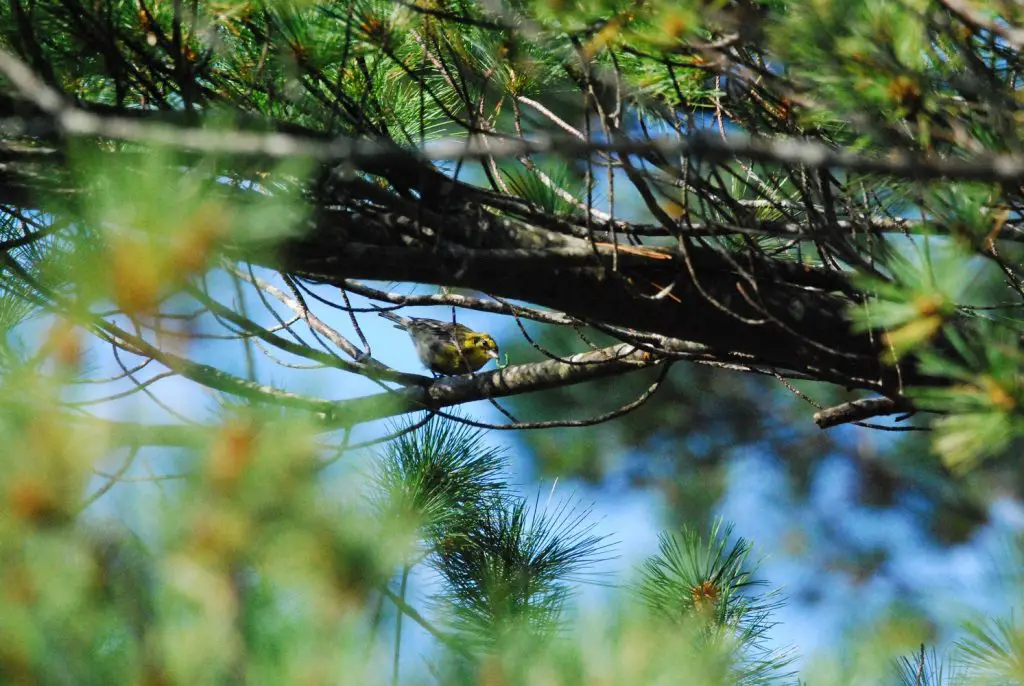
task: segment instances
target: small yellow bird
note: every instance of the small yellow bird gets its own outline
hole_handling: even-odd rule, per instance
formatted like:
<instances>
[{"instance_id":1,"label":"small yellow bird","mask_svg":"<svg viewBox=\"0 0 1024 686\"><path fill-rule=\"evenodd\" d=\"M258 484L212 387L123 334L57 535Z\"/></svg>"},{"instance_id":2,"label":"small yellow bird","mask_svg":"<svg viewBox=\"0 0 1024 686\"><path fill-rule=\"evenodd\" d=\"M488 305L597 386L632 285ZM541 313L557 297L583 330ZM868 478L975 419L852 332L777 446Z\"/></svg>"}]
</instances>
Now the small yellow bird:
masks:
<instances>
[{"instance_id":1,"label":"small yellow bird","mask_svg":"<svg viewBox=\"0 0 1024 686\"><path fill-rule=\"evenodd\" d=\"M443 375L454 375L477 371L491 360L499 358L499 348L495 341L489 334L476 332L463 325L431 319L406 317L383 311L379 315L395 323L396 327L406 331L414 342L418 356L423 364L435 373Z\"/></svg>"}]
</instances>

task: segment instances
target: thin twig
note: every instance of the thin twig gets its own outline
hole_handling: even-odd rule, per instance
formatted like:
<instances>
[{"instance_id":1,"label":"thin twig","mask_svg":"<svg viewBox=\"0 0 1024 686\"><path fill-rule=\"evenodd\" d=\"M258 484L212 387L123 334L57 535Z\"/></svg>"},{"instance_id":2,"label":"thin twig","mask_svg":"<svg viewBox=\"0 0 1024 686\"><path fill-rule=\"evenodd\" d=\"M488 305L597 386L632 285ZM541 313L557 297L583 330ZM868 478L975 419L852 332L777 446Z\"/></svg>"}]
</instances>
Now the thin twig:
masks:
<instances>
[{"instance_id":1,"label":"thin twig","mask_svg":"<svg viewBox=\"0 0 1024 686\"><path fill-rule=\"evenodd\" d=\"M118 470L112 474L106 475L107 481L100 487L81 504L78 509L79 514L104 495L116 484L122 481L124 475L131 467L139 451L139 445L129 447L128 454Z\"/></svg>"}]
</instances>

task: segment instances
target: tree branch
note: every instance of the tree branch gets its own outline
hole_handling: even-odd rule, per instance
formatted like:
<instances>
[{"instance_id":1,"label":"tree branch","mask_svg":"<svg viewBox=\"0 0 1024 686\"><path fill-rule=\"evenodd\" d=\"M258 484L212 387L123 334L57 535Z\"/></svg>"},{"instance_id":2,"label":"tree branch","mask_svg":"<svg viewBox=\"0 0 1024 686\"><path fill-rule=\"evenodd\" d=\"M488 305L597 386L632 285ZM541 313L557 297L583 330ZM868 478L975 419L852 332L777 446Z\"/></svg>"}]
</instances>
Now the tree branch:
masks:
<instances>
[{"instance_id":1,"label":"tree branch","mask_svg":"<svg viewBox=\"0 0 1024 686\"><path fill-rule=\"evenodd\" d=\"M826 429L843 424L852 423L875 417L899 413L911 412L915 409L908 399L874 398L867 398L852 401L817 412L813 416L814 421L819 428Z\"/></svg>"},{"instance_id":2,"label":"tree branch","mask_svg":"<svg viewBox=\"0 0 1024 686\"><path fill-rule=\"evenodd\" d=\"M620 138L608 140L580 139L573 135L538 134L528 139L502 134L433 141L415 152L388 141L339 138L328 141L284 133L230 132L176 126L113 115L97 115L72 105L40 79L22 61L7 51L0 50L0 70L21 94L54 119L59 130L70 135L97 136L127 141L170 145L182 150L264 157L275 159L306 158L325 162L382 163L410 161L475 160L556 153L568 157L598 152L622 155L659 155L667 159L689 157L715 163L743 159L769 164L801 166L810 169L841 169L853 172L890 174L899 178L921 180L952 179L1012 183L1024 182L1024 155L983 153L964 159L919 154L894 148L884 157L872 157L845 149L836 149L820 142L793 138L776 139L738 135L723 138L710 131L695 131L684 137L638 140ZM6 122L8 130L18 127L15 120Z\"/></svg>"},{"instance_id":3,"label":"tree branch","mask_svg":"<svg viewBox=\"0 0 1024 686\"><path fill-rule=\"evenodd\" d=\"M555 360L512 366L490 372L443 378L426 387L411 387L396 391L334 403L328 425L342 427L418 411L439 409L472 401L511 396L557 387L566 386L646 368L661 360L628 344L618 344L610 347L570 356L563 362Z\"/></svg>"}]
</instances>

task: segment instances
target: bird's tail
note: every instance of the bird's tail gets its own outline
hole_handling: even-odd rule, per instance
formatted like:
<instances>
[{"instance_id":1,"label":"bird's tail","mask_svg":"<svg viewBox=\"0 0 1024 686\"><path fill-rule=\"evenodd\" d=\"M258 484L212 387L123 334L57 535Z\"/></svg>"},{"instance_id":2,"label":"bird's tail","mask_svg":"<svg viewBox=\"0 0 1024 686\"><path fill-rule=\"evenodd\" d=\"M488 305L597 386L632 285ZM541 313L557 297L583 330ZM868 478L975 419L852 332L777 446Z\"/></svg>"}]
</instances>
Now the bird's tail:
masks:
<instances>
[{"instance_id":1,"label":"bird's tail","mask_svg":"<svg viewBox=\"0 0 1024 686\"><path fill-rule=\"evenodd\" d=\"M401 316L389 311L379 311L378 315L387 319L395 323L397 328L406 328L409 322L409 319Z\"/></svg>"}]
</instances>

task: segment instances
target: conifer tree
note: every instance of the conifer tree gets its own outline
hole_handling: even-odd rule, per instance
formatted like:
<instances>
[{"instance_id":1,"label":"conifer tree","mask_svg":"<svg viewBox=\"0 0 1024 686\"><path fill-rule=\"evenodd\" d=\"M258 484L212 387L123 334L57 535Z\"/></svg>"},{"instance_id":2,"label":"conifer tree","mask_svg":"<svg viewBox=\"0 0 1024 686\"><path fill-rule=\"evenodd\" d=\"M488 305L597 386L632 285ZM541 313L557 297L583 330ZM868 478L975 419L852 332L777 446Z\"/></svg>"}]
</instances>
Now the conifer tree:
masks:
<instances>
[{"instance_id":1,"label":"conifer tree","mask_svg":"<svg viewBox=\"0 0 1024 686\"><path fill-rule=\"evenodd\" d=\"M792 381L812 380L861 393L814 414L823 428L887 415L922 416L947 464L960 468L1005 452L1020 434L1017 342L1019 338L1019 128L1012 114L1020 55L1013 4L982 9L961 2L821 3L742 0L726 3L659 0L639 8L613 3L340 3L25 3L17 0L3 13L5 95L4 242L10 326L34 309L45 311L189 382L233 396L320 413L334 427L485 398L497 398L654 368L652 393L670 364L695 362ZM377 362L361 327L374 308L413 305L473 309L582 331L569 357L539 348L499 371L435 385ZM202 310L201 319L256 346L386 384L393 390L338 405L193 359L147 337L190 306ZM256 311L226 302L197 279L212 272L234 280L239 295L260 301ZM439 292L413 295L359 280L435 284ZM589 421L629 412L647 400L646 393ZM345 328L324 321L333 307L352 315ZM509 423L586 422L586 417L558 416Z\"/></svg>"},{"instance_id":2,"label":"conifer tree","mask_svg":"<svg viewBox=\"0 0 1024 686\"><path fill-rule=\"evenodd\" d=\"M683 526L664 531L659 551L614 591L600 632L578 621L572 594L612 551L594 532L585 503L542 503L510 488L506 461L475 428L532 429L541 442L566 427L613 446L698 432L709 462L735 441L762 442L779 393L815 409L776 423L809 425L927 433L927 458L888 455L863 471L926 494L943 518L952 510L976 519L995 483L1012 496L1021 490L1023 318L1021 82L1024 12L1015 2L947 0L652 0L647 2L532 0L220 0L11 0L0 8L0 430L0 675L14 683L397 683L427 679L442 683L791 683L791 655L769 640L782 595L761 589L747 541L708 515L719 486L688 459L676 460ZM903 683L1010 683L1020 679L1021 631L1011 616L970 622L952 650L919 648L919 637L866 652L876 673ZM380 312L487 326L504 351L495 367L449 376L426 375L408 345L403 363L383 362ZM119 501L122 526L102 527L91 517L113 488L128 490L138 480L163 490L142 508ZM428 669L402 670L412 629L429 636ZM588 477L594 454L570 465L571 445L552 443L566 473ZM784 446L816 458L840 439L781 440ZM503 418L491 421L453 408L481 400ZM385 437L360 433L374 422L398 418ZM362 479L349 472L366 449L374 456ZM414 592L425 578L439 589L424 603Z\"/></svg>"}]
</instances>

